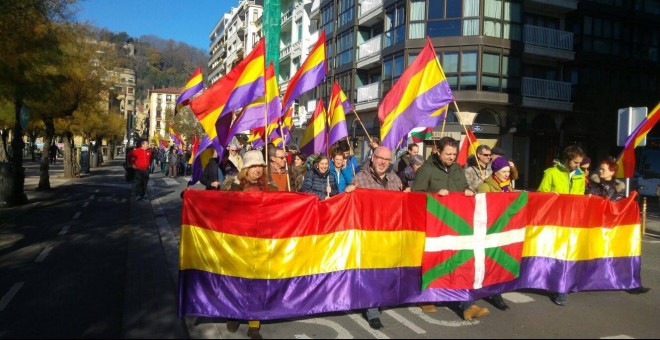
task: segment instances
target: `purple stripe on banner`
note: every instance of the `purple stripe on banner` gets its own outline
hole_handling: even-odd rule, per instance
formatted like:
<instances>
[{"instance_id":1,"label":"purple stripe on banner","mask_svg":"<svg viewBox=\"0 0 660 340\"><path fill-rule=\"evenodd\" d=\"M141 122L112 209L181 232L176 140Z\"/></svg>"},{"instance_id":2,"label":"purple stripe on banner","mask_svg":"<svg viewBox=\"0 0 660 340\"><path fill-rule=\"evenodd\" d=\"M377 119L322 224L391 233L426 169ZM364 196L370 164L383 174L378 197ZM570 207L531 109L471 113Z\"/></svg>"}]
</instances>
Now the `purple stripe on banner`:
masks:
<instances>
[{"instance_id":1,"label":"purple stripe on banner","mask_svg":"<svg viewBox=\"0 0 660 340\"><path fill-rule=\"evenodd\" d=\"M304 145L299 147L299 151L308 156L309 156L317 152L325 153L327 152L326 139L326 134L325 130L323 130L315 136L310 142Z\"/></svg>"},{"instance_id":2,"label":"purple stripe on banner","mask_svg":"<svg viewBox=\"0 0 660 340\"><path fill-rule=\"evenodd\" d=\"M291 94L288 98L288 101L284 103L284 105L282 108L282 112L286 112L286 111L298 97L303 93L315 87L322 82L325 77L326 69L326 63L325 61L312 68L301 76L296 84L289 84L289 86L295 86L291 88ZM287 88L287 93L289 90Z\"/></svg>"},{"instance_id":3,"label":"purple stripe on banner","mask_svg":"<svg viewBox=\"0 0 660 340\"><path fill-rule=\"evenodd\" d=\"M527 288L564 292L590 290L619 290L635 288L641 285L640 273L641 257L608 258L576 262L534 257L524 258L521 264L521 277L509 282L490 286L477 290L430 289L421 291L421 267L353 270L275 280L249 279L225 276L197 270L187 270L179 272L179 316L196 316L221 317L254 320L268 320L385 306L396 306L409 303L475 300L498 293Z\"/></svg>"},{"instance_id":4,"label":"purple stripe on banner","mask_svg":"<svg viewBox=\"0 0 660 340\"><path fill-rule=\"evenodd\" d=\"M343 120L338 122L335 125L330 127L328 142L331 145L340 140L343 139L348 136L347 125L345 120Z\"/></svg>"},{"instance_id":5,"label":"purple stripe on banner","mask_svg":"<svg viewBox=\"0 0 660 340\"><path fill-rule=\"evenodd\" d=\"M396 148L400 139L406 136L414 127L425 126L432 127L437 126L444 117L444 114L434 117L429 116L429 114L452 102L453 98L449 85L447 81L442 81L432 88L415 98L407 108L396 117L387 135L383 137L382 145L392 149Z\"/></svg>"},{"instance_id":6,"label":"purple stripe on banner","mask_svg":"<svg viewBox=\"0 0 660 340\"><path fill-rule=\"evenodd\" d=\"M225 105L220 115L222 115L232 111L246 106L253 101L264 95L265 88L263 75L253 82L240 86L232 90L232 92Z\"/></svg>"},{"instance_id":7,"label":"purple stripe on banner","mask_svg":"<svg viewBox=\"0 0 660 340\"><path fill-rule=\"evenodd\" d=\"M194 95L203 89L203 83L200 83L195 85L189 89L186 90L181 94L176 103L178 104L193 97Z\"/></svg>"}]
</instances>

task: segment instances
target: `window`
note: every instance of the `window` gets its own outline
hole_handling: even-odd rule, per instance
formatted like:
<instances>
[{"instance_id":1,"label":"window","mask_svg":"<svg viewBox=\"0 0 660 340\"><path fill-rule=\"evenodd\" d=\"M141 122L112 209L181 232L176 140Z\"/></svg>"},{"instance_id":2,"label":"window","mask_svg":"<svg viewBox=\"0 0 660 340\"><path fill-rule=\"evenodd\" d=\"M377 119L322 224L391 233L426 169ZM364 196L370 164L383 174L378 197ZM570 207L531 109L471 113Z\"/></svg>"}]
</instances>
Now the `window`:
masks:
<instances>
[{"instance_id":1,"label":"window","mask_svg":"<svg viewBox=\"0 0 660 340\"><path fill-rule=\"evenodd\" d=\"M484 35L511 40L521 40L522 36L521 24L522 20L522 7L518 0L486 0L484 7Z\"/></svg>"},{"instance_id":2,"label":"window","mask_svg":"<svg viewBox=\"0 0 660 340\"><path fill-rule=\"evenodd\" d=\"M321 32L324 28L327 35L333 32L334 30L335 13L334 12L334 3L331 3L325 7L321 9L321 16L320 30Z\"/></svg>"},{"instance_id":3,"label":"window","mask_svg":"<svg viewBox=\"0 0 660 340\"><path fill-rule=\"evenodd\" d=\"M474 36L480 34L480 0L463 0L463 18L464 18L462 22L463 26L463 36Z\"/></svg>"},{"instance_id":4,"label":"window","mask_svg":"<svg viewBox=\"0 0 660 340\"><path fill-rule=\"evenodd\" d=\"M348 63L353 62L354 50L354 34L352 30L350 30L340 35L337 39L337 54L336 65L337 67Z\"/></svg>"},{"instance_id":5,"label":"window","mask_svg":"<svg viewBox=\"0 0 660 340\"><path fill-rule=\"evenodd\" d=\"M436 37L461 36L461 24L462 10L463 8L461 0L429 0L428 23L428 35L431 37Z\"/></svg>"},{"instance_id":6,"label":"window","mask_svg":"<svg viewBox=\"0 0 660 340\"><path fill-rule=\"evenodd\" d=\"M477 82L477 63L478 55L476 51L475 52L469 51L471 52L462 52L461 57L461 61L460 68L461 72L459 80L459 90L476 90Z\"/></svg>"},{"instance_id":7,"label":"window","mask_svg":"<svg viewBox=\"0 0 660 340\"><path fill-rule=\"evenodd\" d=\"M491 53L484 53L482 59L482 79L481 90L483 91L500 92L500 55Z\"/></svg>"},{"instance_id":8,"label":"window","mask_svg":"<svg viewBox=\"0 0 660 340\"><path fill-rule=\"evenodd\" d=\"M410 6L410 18L409 39L423 39L425 36L425 24L424 20L425 10L425 0L412 0Z\"/></svg>"},{"instance_id":9,"label":"window","mask_svg":"<svg viewBox=\"0 0 660 340\"><path fill-rule=\"evenodd\" d=\"M340 27L344 25L353 21L355 5L355 0L338 0L338 9L337 26Z\"/></svg>"},{"instance_id":10,"label":"window","mask_svg":"<svg viewBox=\"0 0 660 340\"><path fill-rule=\"evenodd\" d=\"M385 24L385 41L384 39L385 47L389 47L405 40L405 3L398 3L395 7L391 7L386 11Z\"/></svg>"},{"instance_id":11,"label":"window","mask_svg":"<svg viewBox=\"0 0 660 340\"><path fill-rule=\"evenodd\" d=\"M171 95L167 95L166 97L166 101L169 101L167 102L171 101Z\"/></svg>"},{"instance_id":12,"label":"window","mask_svg":"<svg viewBox=\"0 0 660 340\"><path fill-rule=\"evenodd\" d=\"M388 56L384 58L383 66L382 79L382 86L383 88L382 97L386 96L385 95L404 71L404 58L403 54L398 54L393 56Z\"/></svg>"}]
</instances>

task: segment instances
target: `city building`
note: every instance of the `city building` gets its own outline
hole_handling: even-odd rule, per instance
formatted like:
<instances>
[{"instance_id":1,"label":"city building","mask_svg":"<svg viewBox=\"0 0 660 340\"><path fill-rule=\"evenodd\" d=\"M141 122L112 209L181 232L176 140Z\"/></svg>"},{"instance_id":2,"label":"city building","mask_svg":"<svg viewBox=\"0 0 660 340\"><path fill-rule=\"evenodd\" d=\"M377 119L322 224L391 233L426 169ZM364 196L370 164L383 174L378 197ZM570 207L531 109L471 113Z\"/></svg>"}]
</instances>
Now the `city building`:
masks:
<instances>
[{"instance_id":1,"label":"city building","mask_svg":"<svg viewBox=\"0 0 660 340\"><path fill-rule=\"evenodd\" d=\"M148 135L150 139L155 133L162 137L169 136L166 121L169 115L173 115L177 99L180 93L181 89L172 87L170 88L166 88L152 89L148 90L147 102L144 103L144 109L147 113L148 121Z\"/></svg>"}]
</instances>

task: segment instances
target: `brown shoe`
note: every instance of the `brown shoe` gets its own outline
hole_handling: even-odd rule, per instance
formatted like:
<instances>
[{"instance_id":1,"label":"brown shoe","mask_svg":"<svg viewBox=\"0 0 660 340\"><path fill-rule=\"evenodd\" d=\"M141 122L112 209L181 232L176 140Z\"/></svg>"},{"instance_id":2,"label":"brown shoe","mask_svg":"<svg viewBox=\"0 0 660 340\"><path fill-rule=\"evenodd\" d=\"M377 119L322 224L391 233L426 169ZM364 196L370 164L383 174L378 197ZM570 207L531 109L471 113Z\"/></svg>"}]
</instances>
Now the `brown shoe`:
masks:
<instances>
[{"instance_id":1,"label":"brown shoe","mask_svg":"<svg viewBox=\"0 0 660 340\"><path fill-rule=\"evenodd\" d=\"M262 339L262 337L260 334L260 329L255 327L249 327L248 329L247 336L251 339Z\"/></svg>"},{"instance_id":2,"label":"brown shoe","mask_svg":"<svg viewBox=\"0 0 660 340\"><path fill-rule=\"evenodd\" d=\"M435 305L431 304L423 304L425 305L420 305L421 310L427 313L433 313L437 312L437 309Z\"/></svg>"},{"instance_id":3,"label":"brown shoe","mask_svg":"<svg viewBox=\"0 0 660 340\"><path fill-rule=\"evenodd\" d=\"M463 316L464 320L472 320L473 318L477 318L486 316L489 314L489 310L487 308L483 308L476 305L472 305L467 309L463 312Z\"/></svg>"},{"instance_id":4,"label":"brown shoe","mask_svg":"<svg viewBox=\"0 0 660 340\"><path fill-rule=\"evenodd\" d=\"M239 327L239 322L235 320L228 320L226 323L226 325L228 332L233 333L237 332L237 331Z\"/></svg>"}]
</instances>

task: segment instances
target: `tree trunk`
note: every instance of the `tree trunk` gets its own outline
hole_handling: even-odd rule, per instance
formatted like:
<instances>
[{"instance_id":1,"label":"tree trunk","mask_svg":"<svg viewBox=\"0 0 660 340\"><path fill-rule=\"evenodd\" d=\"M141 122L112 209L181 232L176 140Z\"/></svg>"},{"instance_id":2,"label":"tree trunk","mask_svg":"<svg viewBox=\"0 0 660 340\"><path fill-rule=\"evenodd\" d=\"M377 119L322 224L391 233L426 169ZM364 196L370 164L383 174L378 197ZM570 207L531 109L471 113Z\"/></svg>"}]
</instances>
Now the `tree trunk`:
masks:
<instances>
[{"instance_id":1,"label":"tree trunk","mask_svg":"<svg viewBox=\"0 0 660 340\"><path fill-rule=\"evenodd\" d=\"M49 156L49 151L50 143L53 139L54 133L54 125L52 117L44 118L45 128L45 132L44 141L49 141L48 143L44 143L44 149L42 153L42 158L40 168L40 178L37 190L50 190L51 188L49 178Z\"/></svg>"},{"instance_id":2,"label":"tree trunk","mask_svg":"<svg viewBox=\"0 0 660 340\"><path fill-rule=\"evenodd\" d=\"M37 137L35 133L28 133L28 135L30 142L31 146L30 147L31 161L34 162L36 161L36 157L35 152L37 150L36 143L36 139ZM44 143L44 148L46 148L46 143ZM42 153L42 159L44 154L45 156L45 153Z\"/></svg>"},{"instance_id":3,"label":"tree trunk","mask_svg":"<svg viewBox=\"0 0 660 340\"><path fill-rule=\"evenodd\" d=\"M0 163L9 161L7 146L7 142L8 134L9 129L4 130L0 131Z\"/></svg>"},{"instance_id":4,"label":"tree trunk","mask_svg":"<svg viewBox=\"0 0 660 340\"><path fill-rule=\"evenodd\" d=\"M8 205L21 205L27 203L27 197L24 191L25 170L22 165L23 163L23 153L24 143L22 139L23 131L20 122L21 120L20 113L22 105L22 100L17 91L15 95L14 108L15 106L15 121L12 145L12 162L13 168L10 175L12 182L11 189L7 192L6 201Z\"/></svg>"},{"instance_id":5,"label":"tree trunk","mask_svg":"<svg viewBox=\"0 0 660 340\"><path fill-rule=\"evenodd\" d=\"M79 164L76 157L74 141L73 140L73 134L70 132L66 132L64 140L64 156L63 160L64 170L64 178L74 178L79 177L80 173Z\"/></svg>"}]
</instances>

